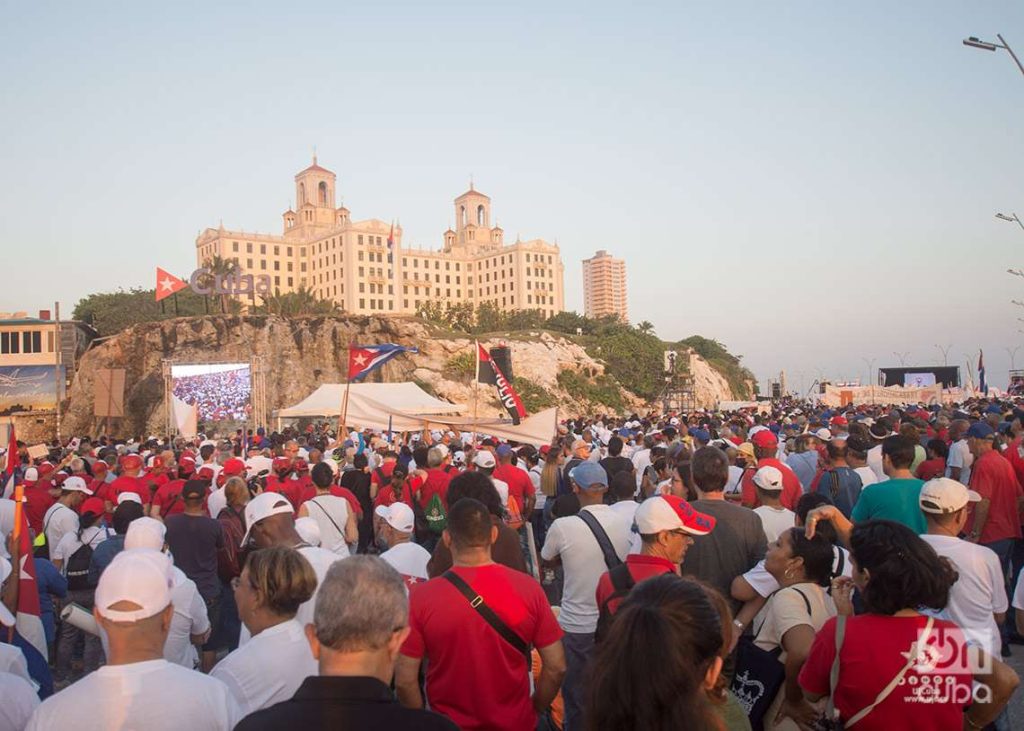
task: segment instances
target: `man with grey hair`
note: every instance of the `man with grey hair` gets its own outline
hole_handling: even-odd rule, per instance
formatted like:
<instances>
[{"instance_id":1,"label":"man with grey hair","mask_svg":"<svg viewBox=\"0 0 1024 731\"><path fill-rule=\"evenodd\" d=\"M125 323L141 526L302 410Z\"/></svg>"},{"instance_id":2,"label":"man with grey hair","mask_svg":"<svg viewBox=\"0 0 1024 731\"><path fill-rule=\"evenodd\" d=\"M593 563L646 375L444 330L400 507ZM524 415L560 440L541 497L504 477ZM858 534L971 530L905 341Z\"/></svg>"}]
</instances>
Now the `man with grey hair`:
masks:
<instances>
[{"instance_id":1,"label":"man with grey hair","mask_svg":"<svg viewBox=\"0 0 1024 731\"><path fill-rule=\"evenodd\" d=\"M336 562L327 573L318 592L313 624L306 625L307 638L319 668L319 675L306 678L292 698L249 715L236 727L236 731L255 731L295 727L309 731L315 729L424 729L428 731L453 731L458 728L445 717L429 711L406 708L395 701L389 687L399 651L408 634L408 602L405 585L399 573L378 557L362 555Z\"/></svg>"}]
</instances>

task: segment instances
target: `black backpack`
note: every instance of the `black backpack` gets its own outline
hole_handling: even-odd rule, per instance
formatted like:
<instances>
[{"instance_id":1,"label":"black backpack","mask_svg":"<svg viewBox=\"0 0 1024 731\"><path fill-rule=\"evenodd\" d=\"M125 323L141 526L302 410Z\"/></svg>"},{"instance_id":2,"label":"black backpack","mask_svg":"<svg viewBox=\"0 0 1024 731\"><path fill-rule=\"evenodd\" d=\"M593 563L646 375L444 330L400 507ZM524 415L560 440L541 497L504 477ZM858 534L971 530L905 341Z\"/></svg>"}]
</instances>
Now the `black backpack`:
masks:
<instances>
[{"instance_id":1,"label":"black backpack","mask_svg":"<svg viewBox=\"0 0 1024 731\"><path fill-rule=\"evenodd\" d=\"M595 636L595 642L599 642L606 636L614 616L611 612L609 606L613 600L622 599L629 594L636 583L627 564L622 563L609 570L609 577L615 590L599 608L599 616Z\"/></svg>"},{"instance_id":2,"label":"black backpack","mask_svg":"<svg viewBox=\"0 0 1024 731\"><path fill-rule=\"evenodd\" d=\"M94 588L89 579L89 568L94 550L91 542L82 545L68 557L65 567L65 572L68 590L73 591L89 590Z\"/></svg>"}]
</instances>

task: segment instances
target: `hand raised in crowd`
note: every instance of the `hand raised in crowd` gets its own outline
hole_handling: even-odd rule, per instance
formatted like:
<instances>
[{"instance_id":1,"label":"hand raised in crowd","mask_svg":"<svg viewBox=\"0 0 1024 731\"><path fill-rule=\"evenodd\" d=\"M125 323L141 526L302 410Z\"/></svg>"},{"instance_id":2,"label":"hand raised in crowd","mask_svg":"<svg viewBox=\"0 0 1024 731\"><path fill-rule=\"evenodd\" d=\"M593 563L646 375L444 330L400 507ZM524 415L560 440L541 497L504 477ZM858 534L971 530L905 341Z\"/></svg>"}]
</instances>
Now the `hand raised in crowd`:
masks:
<instances>
[{"instance_id":1,"label":"hand raised in crowd","mask_svg":"<svg viewBox=\"0 0 1024 731\"><path fill-rule=\"evenodd\" d=\"M831 595L838 615L850 617L854 615L854 609L852 599L852 594L855 587L851 578L844 576L838 576L833 579L831 583Z\"/></svg>"}]
</instances>

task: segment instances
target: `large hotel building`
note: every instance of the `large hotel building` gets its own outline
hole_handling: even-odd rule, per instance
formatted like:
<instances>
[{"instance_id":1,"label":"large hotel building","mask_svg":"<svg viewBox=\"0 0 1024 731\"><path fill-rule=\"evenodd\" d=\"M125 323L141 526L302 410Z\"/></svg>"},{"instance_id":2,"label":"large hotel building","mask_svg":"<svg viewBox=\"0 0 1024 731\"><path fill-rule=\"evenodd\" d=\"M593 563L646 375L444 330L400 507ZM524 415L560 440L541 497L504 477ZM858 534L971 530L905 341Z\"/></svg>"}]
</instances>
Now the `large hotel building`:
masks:
<instances>
[{"instance_id":1,"label":"large hotel building","mask_svg":"<svg viewBox=\"0 0 1024 731\"><path fill-rule=\"evenodd\" d=\"M312 165L295 176L297 210L284 211L282 236L207 228L196 239L197 262L202 266L216 255L236 262L242 275L270 276L272 289L286 294L304 286L323 299L333 300L347 312L358 314L412 314L426 301L480 305L488 301L501 310L538 309L547 317L564 310L563 266L558 246L539 239L505 244L503 229L491 225L491 198L472 188L454 200L456 229L445 231L442 249L435 251L402 248L402 228L378 219L352 221L348 208L335 206L336 174L318 165L315 156Z\"/></svg>"},{"instance_id":2,"label":"large hotel building","mask_svg":"<svg viewBox=\"0 0 1024 731\"><path fill-rule=\"evenodd\" d=\"M628 323L628 315L625 264L623 260L612 257L605 250L600 250L592 258L583 260L584 308L586 317L597 318L613 314L623 322Z\"/></svg>"}]
</instances>

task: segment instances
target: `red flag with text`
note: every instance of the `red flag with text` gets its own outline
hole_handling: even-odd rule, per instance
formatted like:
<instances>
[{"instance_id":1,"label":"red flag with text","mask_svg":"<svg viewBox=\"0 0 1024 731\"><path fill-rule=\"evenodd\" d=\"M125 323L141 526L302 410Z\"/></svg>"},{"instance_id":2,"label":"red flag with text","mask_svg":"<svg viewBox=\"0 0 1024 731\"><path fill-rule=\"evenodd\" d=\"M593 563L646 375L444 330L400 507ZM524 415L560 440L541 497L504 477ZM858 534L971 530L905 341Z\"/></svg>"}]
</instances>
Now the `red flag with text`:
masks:
<instances>
[{"instance_id":1,"label":"red flag with text","mask_svg":"<svg viewBox=\"0 0 1024 731\"><path fill-rule=\"evenodd\" d=\"M477 381L494 383L498 391L499 399L510 415L512 419L513 424L517 425L527 416L525 408L519 396L504 374L496 361L492 359L489 352L481 345L477 343L479 366L477 377Z\"/></svg>"}]
</instances>

